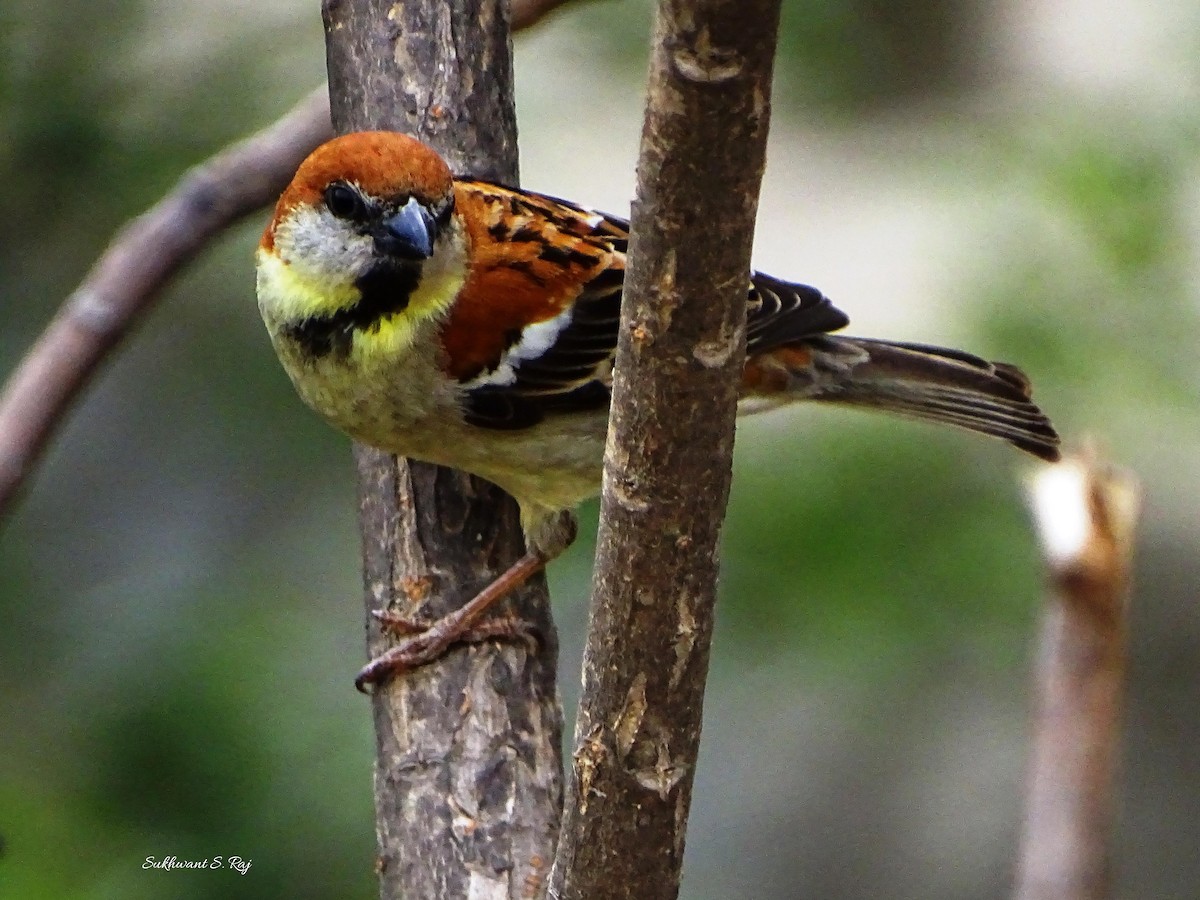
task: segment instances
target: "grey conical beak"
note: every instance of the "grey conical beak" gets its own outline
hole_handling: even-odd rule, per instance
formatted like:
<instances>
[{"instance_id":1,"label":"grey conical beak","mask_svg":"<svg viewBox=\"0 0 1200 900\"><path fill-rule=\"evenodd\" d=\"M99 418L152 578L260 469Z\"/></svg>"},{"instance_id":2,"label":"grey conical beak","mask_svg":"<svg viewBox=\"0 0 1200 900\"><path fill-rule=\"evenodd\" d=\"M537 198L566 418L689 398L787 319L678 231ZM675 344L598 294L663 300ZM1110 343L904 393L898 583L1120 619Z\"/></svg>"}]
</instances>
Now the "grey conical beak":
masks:
<instances>
[{"instance_id":1,"label":"grey conical beak","mask_svg":"<svg viewBox=\"0 0 1200 900\"><path fill-rule=\"evenodd\" d=\"M400 210L382 221L374 236L376 246L380 251L389 255L412 260L428 259L432 255L435 226L433 218L425 207L413 198Z\"/></svg>"}]
</instances>

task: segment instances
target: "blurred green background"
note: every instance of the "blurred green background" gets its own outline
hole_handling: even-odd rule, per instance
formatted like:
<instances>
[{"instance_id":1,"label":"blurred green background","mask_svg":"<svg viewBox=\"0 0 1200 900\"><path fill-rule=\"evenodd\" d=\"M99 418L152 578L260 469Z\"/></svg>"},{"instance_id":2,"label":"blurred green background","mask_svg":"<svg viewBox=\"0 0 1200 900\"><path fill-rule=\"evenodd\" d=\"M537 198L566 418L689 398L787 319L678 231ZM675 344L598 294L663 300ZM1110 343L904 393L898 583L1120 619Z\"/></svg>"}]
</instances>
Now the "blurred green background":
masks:
<instances>
[{"instance_id":1,"label":"blurred green background","mask_svg":"<svg viewBox=\"0 0 1200 900\"><path fill-rule=\"evenodd\" d=\"M363 658L354 486L347 443L299 405L273 357L255 310L251 256L264 216L226 235L172 287L76 408L0 543L0 898L317 898L373 896L369 708L349 682ZM1195 539L1200 518L1197 317L1200 225L1200 7L1179 1L1158 3L793 0L787 2L755 265L820 286L854 317L854 333L954 344L1023 365L1068 439L1092 434L1145 479L1117 849L1120 898L1194 897L1200 880L1200 636ZM1004 446L914 424L825 409L795 409L751 420L741 431L723 562L723 591L683 890L684 898L999 898L1007 895L1018 830L1040 573L1018 480L1027 463ZM5 1L0 8L0 368L6 374L121 224L159 197L188 165L277 116L322 79L323 50L317 2ZM624 214L632 195L650 2L607 0L572 7L516 40L524 184ZM576 695L595 507L584 515L584 540L550 571L563 643L562 688L570 711ZM250 873L142 871L145 857L247 857Z\"/></svg>"}]
</instances>

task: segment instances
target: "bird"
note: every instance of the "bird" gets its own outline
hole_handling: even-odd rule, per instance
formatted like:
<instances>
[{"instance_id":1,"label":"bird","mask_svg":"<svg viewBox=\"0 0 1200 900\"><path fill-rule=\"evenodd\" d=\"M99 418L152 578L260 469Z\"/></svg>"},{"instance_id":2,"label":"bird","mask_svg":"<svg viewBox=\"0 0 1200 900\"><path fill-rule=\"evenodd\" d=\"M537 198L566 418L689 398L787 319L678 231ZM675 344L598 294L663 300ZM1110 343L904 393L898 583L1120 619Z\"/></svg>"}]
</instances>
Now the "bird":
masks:
<instances>
[{"instance_id":1,"label":"bird","mask_svg":"<svg viewBox=\"0 0 1200 900\"><path fill-rule=\"evenodd\" d=\"M503 619L483 619L486 610L564 551L575 536L575 506L599 493L629 232L626 219L531 191L456 175L438 152L410 135L370 130L338 136L312 151L282 193L256 251L257 301L274 349L302 400L328 422L362 444L481 476L509 492L519 503L527 551L513 566L451 613L431 623L379 609L375 617L402 640L361 670L355 684L364 691L441 656L451 644L519 632ZM959 427L1001 439L1047 462L1059 458L1059 438L1049 419L1031 400L1031 383L1019 368L954 349L834 334L850 322L819 289L751 271L746 284L746 356L740 388L741 407L809 401L872 409Z\"/></svg>"}]
</instances>

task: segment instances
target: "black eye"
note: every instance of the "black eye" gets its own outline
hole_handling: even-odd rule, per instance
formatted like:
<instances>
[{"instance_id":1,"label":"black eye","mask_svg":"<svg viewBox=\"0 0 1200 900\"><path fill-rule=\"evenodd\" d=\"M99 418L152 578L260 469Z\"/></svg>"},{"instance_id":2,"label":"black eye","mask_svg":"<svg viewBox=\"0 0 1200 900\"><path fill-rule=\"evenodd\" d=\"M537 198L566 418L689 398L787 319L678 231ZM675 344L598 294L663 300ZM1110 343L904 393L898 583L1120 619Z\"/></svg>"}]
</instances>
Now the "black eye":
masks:
<instances>
[{"instance_id":1,"label":"black eye","mask_svg":"<svg viewBox=\"0 0 1200 900\"><path fill-rule=\"evenodd\" d=\"M366 219L366 209L365 204L360 194L348 185L341 183L334 183L327 188L324 194L324 199L327 207L334 216L343 219Z\"/></svg>"}]
</instances>

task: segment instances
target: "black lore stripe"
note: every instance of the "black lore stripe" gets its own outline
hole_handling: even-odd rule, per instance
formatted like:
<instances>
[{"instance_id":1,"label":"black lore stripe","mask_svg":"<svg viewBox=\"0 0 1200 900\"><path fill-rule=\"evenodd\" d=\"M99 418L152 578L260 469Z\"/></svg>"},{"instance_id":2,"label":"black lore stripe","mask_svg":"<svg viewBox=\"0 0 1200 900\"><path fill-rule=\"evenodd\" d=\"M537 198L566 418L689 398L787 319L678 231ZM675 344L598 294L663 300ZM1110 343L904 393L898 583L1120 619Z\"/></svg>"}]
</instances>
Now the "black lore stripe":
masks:
<instances>
[{"instance_id":1,"label":"black lore stripe","mask_svg":"<svg viewBox=\"0 0 1200 900\"><path fill-rule=\"evenodd\" d=\"M357 331L377 332L383 320L405 309L420 282L421 272L419 265L403 261L386 260L379 263L355 282L361 294L360 299L353 305L326 316L313 316L285 328L286 336L300 346L305 354L315 360L331 355L340 358L348 357L352 344L353 334Z\"/></svg>"}]
</instances>

